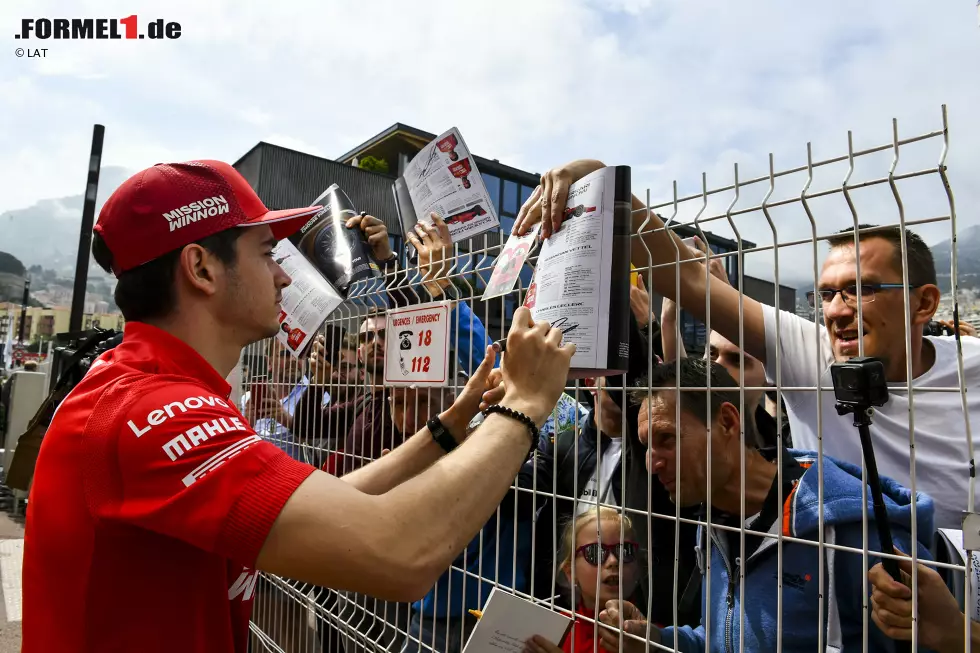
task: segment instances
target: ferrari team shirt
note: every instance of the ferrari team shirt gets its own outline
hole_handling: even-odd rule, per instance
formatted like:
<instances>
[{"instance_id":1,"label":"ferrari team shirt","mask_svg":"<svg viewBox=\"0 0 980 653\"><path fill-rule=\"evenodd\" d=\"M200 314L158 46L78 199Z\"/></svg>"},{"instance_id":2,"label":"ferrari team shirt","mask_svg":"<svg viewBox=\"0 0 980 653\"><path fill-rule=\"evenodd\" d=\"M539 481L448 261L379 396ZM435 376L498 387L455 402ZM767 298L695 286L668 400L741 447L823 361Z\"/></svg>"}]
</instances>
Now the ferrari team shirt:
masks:
<instances>
[{"instance_id":1,"label":"ferrari team shirt","mask_svg":"<svg viewBox=\"0 0 980 653\"><path fill-rule=\"evenodd\" d=\"M101 356L57 410L40 450L27 513L23 575L23 653L156 652L245 652L256 583L255 561L274 522L290 495L314 470L259 437L229 399L231 387L200 355L178 338L147 324L127 323L123 343Z\"/></svg>"}]
</instances>

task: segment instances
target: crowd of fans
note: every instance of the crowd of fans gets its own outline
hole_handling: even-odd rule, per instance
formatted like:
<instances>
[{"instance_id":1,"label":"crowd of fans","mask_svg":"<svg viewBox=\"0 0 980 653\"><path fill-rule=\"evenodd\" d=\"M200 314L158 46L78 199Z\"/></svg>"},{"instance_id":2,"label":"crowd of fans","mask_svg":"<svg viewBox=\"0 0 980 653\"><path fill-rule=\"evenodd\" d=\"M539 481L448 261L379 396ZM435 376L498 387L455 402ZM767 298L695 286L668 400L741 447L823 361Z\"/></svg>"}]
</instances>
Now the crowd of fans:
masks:
<instances>
[{"instance_id":1,"label":"crowd of fans","mask_svg":"<svg viewBox=\"0 0 980 653\"><path fill-rule=\"evenodd\" d=\"M940 297L931 250L912 231L866 225L834 235L811 304L823 318L822 325L759 303L734 289L717 258L683 243L634 197L633 261L642 279L631 290L631 366L626 375L593 379L561 396L533 451L497 511L425 597L409 606L304 587L334 618L320 620L319 639L352 650L373 644L390 651L460 653L493 586L501 586L567 610L576 624L561 642L534 638L525 645L531 653L644 650L647 640L683 650L776 650L778 641L793 650L858 650L889 651L895 639L912 639L912 591L883 572L877 530L863 526L873 519L870 494L863 500L862 452L851 417L838 415L830 385L830 364L860 355L877 357L885 366L891 400L876 410L871 428L895 551L886 555L937 559L937 528L959 529L967 503L974 453L968 449L967 428L980 417L980 397L959 389L980 387L980 339L966 326L954 336L923 336ZM340 477L395 449L448 407L479 365L490 342L485 325L452 285L444 256L451 248L447 226L438 220L413 234L426 298L451 300L454 386L443 389L391 389L381 385L386 334L384 313L365 315L354 334L331 331L319 337L308 360L296 362L273 344L266 353L267 394L257 402L247 393L240 407L258 433L292 455ZM963 650L963 599L949 593L949 574L918 566L918 637L921 646L943 651ZM583 159L549 171L519 213L515 234L542 220L544 238L560 226L568 185L603 164ZM680 307L703 320L710 306L710 333L704 358L688 358L675 324ZM375 238L373 256L384 265L395 260L386 238ZM664 298L660 320L653 315L647 286ZM504 383L498 368L488 376L487 393L500 392ZM865 605L873 607L865 636ZM400 300L389 290L389 305Z\"/></svg>"}]
</instances>

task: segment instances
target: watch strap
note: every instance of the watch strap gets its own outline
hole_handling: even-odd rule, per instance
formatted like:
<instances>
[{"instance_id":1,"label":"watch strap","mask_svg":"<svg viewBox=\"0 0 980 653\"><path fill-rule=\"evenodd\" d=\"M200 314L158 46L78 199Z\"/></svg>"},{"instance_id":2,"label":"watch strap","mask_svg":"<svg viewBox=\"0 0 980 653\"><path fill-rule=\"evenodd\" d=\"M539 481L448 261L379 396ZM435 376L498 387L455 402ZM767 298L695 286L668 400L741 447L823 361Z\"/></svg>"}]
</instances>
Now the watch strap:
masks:
<instances>
[{"instance_id":1,"label":"watch strap","mask_svg":"<svg viewBox=\"0 0 980 653\"><path fill-rule=\"evenodd\" d=\"M427 422L427 427L431 434L434 441L447 453L452 452L456 447L458 443L452 435L445 427L437 415Z\"/></svg>"}]
</instances>

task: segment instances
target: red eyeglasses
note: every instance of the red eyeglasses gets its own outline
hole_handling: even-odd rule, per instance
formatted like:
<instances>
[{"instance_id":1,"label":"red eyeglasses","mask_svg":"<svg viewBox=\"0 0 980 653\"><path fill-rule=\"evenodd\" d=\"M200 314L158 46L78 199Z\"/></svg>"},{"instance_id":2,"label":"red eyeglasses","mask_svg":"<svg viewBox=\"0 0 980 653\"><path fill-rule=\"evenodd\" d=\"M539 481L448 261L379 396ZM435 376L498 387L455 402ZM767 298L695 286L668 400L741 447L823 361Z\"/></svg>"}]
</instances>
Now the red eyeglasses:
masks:
<instances>
[{"instance_id":1,"label":"red eyeglasses","mask_svg":"<svg viewBox=\"0 0 980 653\"><path fill-rule=\"evenodd\" d=\"M597 566L605 563L610 554L615 554L617 559L625 563L633 563L636 559L638 548L637 542L627 541L617 543L603 544L596 542L584 545L580 547L576 550L576 555L582 555L588 564L593 566Z\"/></svg>"}]
</instances>

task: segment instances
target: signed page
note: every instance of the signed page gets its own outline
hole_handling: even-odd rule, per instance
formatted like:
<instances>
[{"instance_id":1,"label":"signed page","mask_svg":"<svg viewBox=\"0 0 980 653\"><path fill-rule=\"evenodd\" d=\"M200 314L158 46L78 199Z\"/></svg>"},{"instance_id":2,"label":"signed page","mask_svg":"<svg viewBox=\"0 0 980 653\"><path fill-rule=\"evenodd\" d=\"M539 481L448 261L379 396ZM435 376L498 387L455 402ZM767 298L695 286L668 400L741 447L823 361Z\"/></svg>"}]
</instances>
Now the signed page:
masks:
<instances>
[{"instance_id":1,"label":"signed page","mask_svg":"<svg viewBox=\"0 0 980 653\"><path fill-rule=\"evenodd\" d=\"M464 648L462 653L523 653L526 641L535 635L541 635L557 645L562 641L571 621L569 617L501 590L494 588L483 611L483 615L474 629Z\"/></svg>"},{"instance_id":2,"label":"signed page","mask_svg":"<svg viewBox=\"0 0 980 653\"><path fill-rule=\"evenodd\" d=\"M431 225L431 213L437 213L447 224L452 242L459 242L498 229L499 222L493 205L475 161L457 128L453 127L428 144L415 156L395 183L393 190L404 236L410 232L418 221Z\"/></svg>"},{"instance_id":3,"label":"signed page","mask_svg":"<svg viewBox=\"0 0 980 653\"><path fill-rule=\"evenodd\" d=\"M577 349L571 363L572 378L617 374L625 372L629 349L628 329L629 299L628 208L625 216L617 216L617 188L629 188L629 168L605 167L571 185L561 228L542 244L533 281L525 302L535 320L546 320L565 332L565 341L575 343Z\"/></svg>"}]
</instances>

